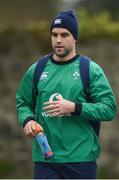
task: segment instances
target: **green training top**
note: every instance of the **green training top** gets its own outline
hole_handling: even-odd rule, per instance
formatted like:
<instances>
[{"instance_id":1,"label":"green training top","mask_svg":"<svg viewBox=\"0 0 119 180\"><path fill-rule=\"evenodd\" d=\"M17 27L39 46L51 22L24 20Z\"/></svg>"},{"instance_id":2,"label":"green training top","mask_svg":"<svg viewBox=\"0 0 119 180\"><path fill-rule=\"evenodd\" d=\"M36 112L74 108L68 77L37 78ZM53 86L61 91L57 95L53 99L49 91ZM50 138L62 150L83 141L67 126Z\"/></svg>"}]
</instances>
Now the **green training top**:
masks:
<instances>
[{"instance_id":1,"label":"green training top","mask_svg":"<svg viewBox=\"0 0 119 180\"><path fill-rule=\"evenodd\" d=\"M91 60L90 67L90 84L91 96L94 103L87 103L85 97L81 80L79 69L79 61L77 56L66 62L59 62L54 60L50 58L40 78L38 85L38 94L36 104L36 109L34 109L33 104L33 81L34 71L36 63L31 66L25 74L21 82L16 96L17 102L17 108L19 121L22 126L25 120L29 118L34 119L41 124L44 129L46 135L48 139L49 144L54 154L53 158L46 162L55 162L59 163L68 162L81 162L92 161L96 160L99 156L100 152L100 147L98 138L95 133L89 122L90 119L94 121L98 119L98 121L109 121L113 119L115 115L116 107L115 99L112 90L106 77L101 67L92 61ZM47 115L43 110L44 102L56 100L56 96L60 96L70 101L77 103L82 103L82 110L80 115L74 115L68 114L57 117L52 117L51 115ZM44 158L42 154L39 146L34 137L32 155L33 161L41 161L45 162Z\"/></svg>"}]
</instances>

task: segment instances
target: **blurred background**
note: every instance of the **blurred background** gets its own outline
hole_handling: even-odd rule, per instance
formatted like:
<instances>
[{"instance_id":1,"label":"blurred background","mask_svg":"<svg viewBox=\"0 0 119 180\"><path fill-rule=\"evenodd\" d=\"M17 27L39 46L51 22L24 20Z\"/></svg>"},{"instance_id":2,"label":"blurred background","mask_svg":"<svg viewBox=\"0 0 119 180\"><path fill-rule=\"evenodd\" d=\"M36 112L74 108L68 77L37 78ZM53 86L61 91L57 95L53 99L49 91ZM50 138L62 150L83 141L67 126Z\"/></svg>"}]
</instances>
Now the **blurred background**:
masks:
<instances>
[{"instance_id":1,"label":"blurred background","mask_svg":"<svg viewBox=\"0 0 119 180\"><path fill-rule=\"evenodd\" d=\"M31 158L31 139L25 137L17 119L15 103L15 95L20 81L27 68L41 56L50 52L51 50L49 26L52 19L60 10L73 9L75 10L80 24L79 37L77 45L77 52L89 56L103 68L107 76L115 94L117 101L117 106L119 103L119 79L118 81L119 73L119 1L115 0L54 0L56 1L48 0L0 0L0 178L9 179L17 179L15 178L24 179L33 178L33 164ZM99 166L98 169L98 178L105 179L114 179L119 178L119 121L118 123L119 113L117 108L117 114L113 122L103 122L100 135L100 139L102 151L101 155L98 161Z\"/></svg>"}]
</instances>

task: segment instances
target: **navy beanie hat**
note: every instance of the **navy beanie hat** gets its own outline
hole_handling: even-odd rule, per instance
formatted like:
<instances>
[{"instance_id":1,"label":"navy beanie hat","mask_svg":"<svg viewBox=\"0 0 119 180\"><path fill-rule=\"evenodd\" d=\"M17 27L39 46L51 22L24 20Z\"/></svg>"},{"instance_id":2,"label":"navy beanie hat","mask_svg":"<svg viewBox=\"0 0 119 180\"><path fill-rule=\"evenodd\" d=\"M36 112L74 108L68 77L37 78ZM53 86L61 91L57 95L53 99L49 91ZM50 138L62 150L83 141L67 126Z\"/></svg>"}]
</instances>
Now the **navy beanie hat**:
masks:
<instances>
[{"instance_id":1,"label":"navy beanie hat","mask_svg":"<svg viewBox=\"0 0 119 180\"><path fill-rule=\"evenodd\" d=\"M63 11L58 14L53 20L51 24L51 28L50 29L52 33L52 29L56 27L63 28L65 28L70 31L70 32L77 41L78 35L78 22L76 17L73 11L71 10L67 10L69 11Z\"/></svg>"}]
</instances>

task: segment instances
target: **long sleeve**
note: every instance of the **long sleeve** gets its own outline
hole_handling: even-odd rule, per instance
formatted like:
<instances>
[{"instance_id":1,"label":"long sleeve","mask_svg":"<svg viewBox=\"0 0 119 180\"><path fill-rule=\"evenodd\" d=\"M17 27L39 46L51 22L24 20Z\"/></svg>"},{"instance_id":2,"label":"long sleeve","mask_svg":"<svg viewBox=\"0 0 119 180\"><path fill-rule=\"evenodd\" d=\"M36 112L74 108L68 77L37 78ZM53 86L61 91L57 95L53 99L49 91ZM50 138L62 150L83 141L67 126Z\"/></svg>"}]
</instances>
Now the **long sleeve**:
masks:
<instances>
[{"instance_id":1,"label":"long sleeve","mask_svg":"<svg viewBox=\"0 0 119 180\"><path fill-rule=\"evenodd\" d=\"M34 63L27 71L22 79L20 83L20 85L17 91L16 96L16 100L17 108L18 118L21 125L23 126L24 122L29 120L31 119L35 120L35 110L34 106L33 91L33 77L35 65Z\"/></svg>"},{"instance_id":2,"label":"long sleeve","mask_svg":"<svg viewBox=\"0 0 119 180\"><path fill-rule=\"evenodd\" d=\"M82 103L82 110L80 115L86 118L88 118L95 121L95 120L102 121L108 121L113 119L116 113L116 101L111 87L101 67L95 63L93 62L91 62L90 73L90 85L91 95L93 102L94 103L86 103L88 102Z\"/></svg>"}]
</instances>

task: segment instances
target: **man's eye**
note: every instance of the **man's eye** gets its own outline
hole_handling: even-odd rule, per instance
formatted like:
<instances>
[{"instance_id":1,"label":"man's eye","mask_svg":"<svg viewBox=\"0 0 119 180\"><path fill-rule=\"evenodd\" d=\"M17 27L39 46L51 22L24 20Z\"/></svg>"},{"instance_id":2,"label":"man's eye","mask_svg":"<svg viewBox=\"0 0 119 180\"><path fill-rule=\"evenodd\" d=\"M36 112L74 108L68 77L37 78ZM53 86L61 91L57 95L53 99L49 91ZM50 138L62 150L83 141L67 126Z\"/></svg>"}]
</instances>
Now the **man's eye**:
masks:
<instances>
[{"instance_id":1,"label":"man's eye","mask_svg":"<svg viewBox=\"0 0 119 180\"><path fill-rule=\"evenodd\" d=\"M68 33L64 33L63 32L62 37L68 37L70 35Z\"/></svg>"},{"instance_id":2,"label":"man's eye","mask_svg":"<svg viewBox=\"0 0 119 180\"><path fill-rule=\"evenodd\" d=\"M53 33L52 34L53 37L57 37L57 34Z\"/></svg>"}]
</instances>

